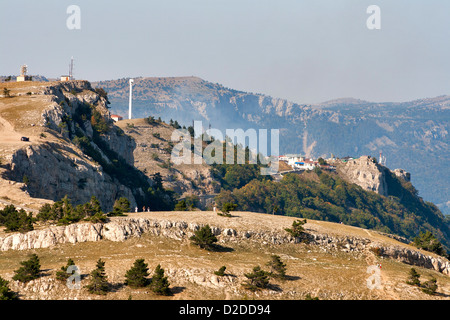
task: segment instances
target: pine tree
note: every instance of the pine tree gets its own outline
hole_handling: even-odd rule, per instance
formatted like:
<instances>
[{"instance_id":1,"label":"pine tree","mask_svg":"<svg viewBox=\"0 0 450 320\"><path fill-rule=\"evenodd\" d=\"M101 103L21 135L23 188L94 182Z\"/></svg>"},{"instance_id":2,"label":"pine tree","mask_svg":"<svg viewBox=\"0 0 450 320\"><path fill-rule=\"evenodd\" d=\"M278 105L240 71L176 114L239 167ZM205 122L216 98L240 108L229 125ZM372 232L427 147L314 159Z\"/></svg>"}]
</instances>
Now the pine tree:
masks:
<instances>
[{"instance_id":1,"label":"pine tree","mask_svg":"<svg viewBox=\"0 0 450 320\"><path fill-rule=\"evenodd\" d=\"M99 258L96 265L96 269L93 270L90 275L91 276L90 283L90 284L86 286L87 290L91 293L94 294L103 295L107 294L108 290L107 275L106 277L105 268L105 262L100 259Z\"/></svg>"},{"instance_id":2,"label":"pine tree","mask_svg":"<svg viewBox=\"0 0 450 320\"><path fill-rule=\"evenodd\" d=\"M66 266L62 266L60 270L56 272L56 279L62 281L66 281L71 275L71 274L67 272L68 268L73 265L75 265L74 261L70 258L69 258Z\"/></svg>"},{"instance_id":3,"label":"pine tree","mask_svg":"<svg viewBox=\"0 0 450 320\"><path fill-rule=\"evenodd\" d=\"M16 280L22 282L27 282L38 278L40 273L40 267L41 267L39 259L37 255L36 254L32 254L29 260L21 262L22 267L15 271L15 275L13 276L13 280Z\"/></svg>"},{"instance_id":4,"label":"pine tree","mask_svg":"<svg viewBox=\"0 0 450 320\"><path fill-rule=\"evenodd\" d=\"M18 297L16 293L10 290L9 285L9 281L6 280L1 277L0 278L0 301L3 300L18 300Z\"/></svg>"},{"instance_id":5,"label":"pine tree","mask_svg":"<svg viewBox=\"0 0 450 320\"><path fill-rule=\"evenodd\" d=\"M294 221L292 225L292 229L288 228L284 229L288 232L294 237L301 237L303 234L304 230L303 225L307 223L306 219L302 220L298 220Z\"/></svg>"},{"instance_id":6,"label":"pine tree","mask_svg":"<svg viewBox=\"0 0 450 320\"><path fill-rule=\"evenodd\" d=\"M127 271L125 277L126 279L125 284L131 287L135 287L135 288L148 286L147 285L149 284L149 280L147 277L149 276L148 269L148 264L144 263L144 259L137 259L134 263L133 267Z\"/></svg>"},{"instance_id":7,"label":"pine tree","mask_svg":"<svg viewBox=\"0 0 450 320\"><path fill-rule=\"evenodd\" d=\"M266 289L269 284L269 273L261 269L260 266L255 266L257 267L254 267L252 272L244 274L247 278L248 280L242 284L247 289L251 291L256 291L262 289Z\"/></svg>"},{"instance_id":8,"label":"pine tree","mask_svg":"<svg viewBox=\"0 0 450 320\"><path fill-rule=\"evenodd\" d=\"M428 281L424 282L422 286L422 291L427 294L432 295L434 295L435 294L438 287L437 282L437 281L434 277Z\"/></svg>"},{"instance_id":9,"label":"pine tree","mask_svg":"<svg viewBox=\"0 0 450 320\"><path fill-rule=\"evenodd\" d=\"M270 273L272 277L278 278L284 280L286 277L286 264L282 262L280 257L277 255L272 255L270 260L267 264L270 268L271 269Z\"/></svg>"},{"instance_id":10,"label":"pine tree","mask_svg":"<svg viewBox=\"0 0 450 320\"><path fill-rule=\"evenodd\" d=\"M214 249L214 243L218 241L218 240L212 232L212 231L209 225L206 225L195 232L193 236L190 237L190 241L191 240L193 244L198 245L200 248L210 250Z\"/></svg>"},{"instance_id":11,"label":"pine tree","mask_svg":"<svg viewBox=\"0 0 450 320\"><path fill-rule=\"evenodd\" d=\"M11 97L10 92L10 90L5 87L3 89L3 93L4 97L9 97L7 98Z\"/></svg>"},{"instance_id":12,"label":"pine tree","mask_svg":"<svg viewBox=\"0 0 450 320\"><path fill-rule=\"evenodd\" d=\"M24 209L21 209L19 212L19 227L18 231L22 232L26 232L34 230L33 223L34 220L32 215L30 212L28 215Z\"/></svg>"},{"instance_id":13,"label":"pine tree","mask_svg":"<svg viewBox=\"0 0 450 320\"><path fill-rule=\"evenodd\" d=\"M160 265L158 265L155 270L152 278L150 286L153 292L159 295L171 295L171 292L169 288L170 284L167 277L164 276L164 269L162 269Z\"/></svg>"},{"instance_id":14,"label":"pine tree","mask_svg":"<svg viewBox=\"0 0 450 320\"><path fill-rule=\"evenodd\" d=\"M185 200L182 200L178 202L175 206L174 211L187 211L187 207L186 202Z\"/></svg>"},{"instance_id":15,"label":"pine tree","mask_svg":"<svg viewBox=\"0 0 450 320\"><path fill-rule=\"evenodd\" d=\"M107 215L112 216L123 216L124 214L125 213L130 212L131 208L130 210L131 205L128 199L124 197L118 198L115 202L113 206L113 211Z\"/></svg>"},{"instance_id":16,"label":"pine tree","mask_svg":"<svg viewBox=\"0 0 450 320\"><path fill-rule=\"evenodd\" d=\"M219 215L228 216L226 217L231 217L231 213L230 215L229 212L233 211L237 208L237 204L231 202L227 202L223 204L221 210L224 213L220 214L218 213Z\"/></svg>"},{"instance_id":17,"label":"pine tree","mask_svg":"<svg viewBox=\"0 0 450 320\"><path fill-rule=\"evenodd\" d=\"M442 245L434 235L429 231L428 231L424 233L420 233L419 236L415 237L414 240L414 245L421 249L427 250L428 251L433 252L439 255L444 256L446 255L446 252Z\"/></svg>"},{"instance_id":18,"label":"pine tree","mask_svg":"<svg viewBox=\"0 0 450 320\"><path fill-rule=\"evenodd\" d=\"M419 279L420 278L420 274L413 268L411 268L409 274L409 276L406 282L407 284L412 285L419 286L420 288L421 283Z\"/></svg>"}]
</instances>

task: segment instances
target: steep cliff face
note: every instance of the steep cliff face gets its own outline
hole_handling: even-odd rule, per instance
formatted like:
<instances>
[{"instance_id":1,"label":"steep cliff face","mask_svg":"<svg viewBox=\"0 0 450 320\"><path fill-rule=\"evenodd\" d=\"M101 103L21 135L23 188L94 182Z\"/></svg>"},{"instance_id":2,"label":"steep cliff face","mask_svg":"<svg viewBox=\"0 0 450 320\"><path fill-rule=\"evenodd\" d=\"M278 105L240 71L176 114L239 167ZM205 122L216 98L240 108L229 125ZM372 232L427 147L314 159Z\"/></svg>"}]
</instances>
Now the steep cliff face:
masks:
<instances>
[{"instance_id":1,"label":"steep cliff face","mask_svg":"<svg viewBox=\"0 0 450 320\"><path fill-rule=\"evenodd\" d=\"M373 191L381 195L386 196L390 194L386 175L392 173L398 178L402 179L406 182L410 182L411 178L410 173L402 169L396 169L392 171L386 167L378 164L374 159L368 156L363 156L358 159L349 160L345 163L340 162L336 162L338 174L350 182L358 185L364 189L369 191Z\"/></svg>"},{"instance_id":2,"label":"steep cliff face","mask_svg":"<svg viewBox=\"0 0 450 320\"><path fill-rule=\"evenodd\" d=\"M2 178L21 182L27 178L27 192L33 197L58 201L67 194L74 204L85 203L94 195L99 199L105 211L110 210L116 198L127 197L134 207L136 203L135 196L140 190L133 190L132 186L123 184L100 164L110 165L119 160L132 166L134 162L133 151L135 147L134 141L119 128L114 126L109 114L106 98L93 90L88 81L71 81L69 82L41 83L30 83L30 87L23 90L30 90L30 94L19 97L25 102L30 104L30 110L8 118L6 113L2 113L12 126L11 131L18 132L31 137L30 142L23 145L17 140L15 148L11 149L9 154L4 154L6 170ZM22 129L24 122L29 128L32 123L33 133L26 128ZM40 109L31 107L38 104L42 106ZM98 158L93 158L94 153Z\"/></svg>"},{"instance_id":3,"label":"steep cliff face","mask_svg":"<svg viewBox=\"0 0 450 320\"><path fill-rule=\"evenodd\" d=\"M210 166L204 163L200 164L178 164L170 162L172 149L175 144L172 140L172 135L175 129L168 124L156 122L151 124L147 123L144 119L132 119L117 122L116 125L125 131L125 133L131 137L136 144L133 155L134 159L134 166L139 170L143 172L150 178L156 173L161 173L163 186L168 189L171 189L181 196L211 194L217 192L218 186L211 175Z\"/></svg>"},{"instance_id":4,"label":"steep cliff face","mask_svg":"<svg viewBox=\"0 0 450 320\"><path fill-rule=\"evenodd\" d=\"M11 158L9 175L12 180L19 180L26 176L29 180L27 190L32 197L45 198L57 201L68 195L74 204L83 203L87 202L92 196L96 196L102 204L104 210L110 210L115 199L124 196L131 200L133 204L135 203L133 195L130 189L124 186L119 184L108 175L103 172L102 167L88 159L82 152L69 146L55 143L47 143L37 146L29 146L14 153Z\"/></svg>"},{"instance_id":5,"label":"steep cliff face","mask_svg":"<svg viewBox=\"0 0 450 320\"><path fill-rule=\"evenodd\" d=\"M386 196L388 195L388 189L385 176L385 172L377 163L373 162L371 158L367 156L363 156L358 159L350 160L345 163L339 163L337 167L337 172L347 180L352 183L354 183L362 187L363 189L376 192L381 195Z\"/></svg>"}]
</instances>

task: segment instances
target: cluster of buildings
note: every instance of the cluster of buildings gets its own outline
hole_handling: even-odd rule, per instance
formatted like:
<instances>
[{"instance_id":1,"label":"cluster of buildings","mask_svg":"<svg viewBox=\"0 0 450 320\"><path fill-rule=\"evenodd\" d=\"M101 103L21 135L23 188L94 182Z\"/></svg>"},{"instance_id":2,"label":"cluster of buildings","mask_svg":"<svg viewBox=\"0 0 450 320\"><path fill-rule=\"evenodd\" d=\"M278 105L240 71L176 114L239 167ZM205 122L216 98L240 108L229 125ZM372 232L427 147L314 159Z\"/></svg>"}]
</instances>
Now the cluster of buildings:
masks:
<instances>
[{"instance_id":1,"label":"cluster of buildings","mask_svg":"<svg viewBox=\"0 0 450 320\"><path fill-rule=\"evenodd\" d=\"M17 82L30 81L32 81L32 76L28 75L27 74L28 70L28 66L26 65L22 65L20 69L20 75L16 77ZM60 77L60 81L62 81L62 82L74 80L73 73L73 58L72 56L71 61L69 67L69 74L67 75L61 75Z\"/></svg>"},{"instance_id":2,"label":"cluster of buildings","mask_svg":"<svg viewBox=\"0 0 450 320\"><path fill-rule=\"evenodd\" d=\"M287 154L279 156L279 161L283 161L287 163L293 170L313 170L314 168L319 167L322 169L333 171L337 168L336 167L328 164L327 165L325 161L320 163L319 164L319 160L316 160L299 155L293 154Z\"/></svg>"}]
</instances>

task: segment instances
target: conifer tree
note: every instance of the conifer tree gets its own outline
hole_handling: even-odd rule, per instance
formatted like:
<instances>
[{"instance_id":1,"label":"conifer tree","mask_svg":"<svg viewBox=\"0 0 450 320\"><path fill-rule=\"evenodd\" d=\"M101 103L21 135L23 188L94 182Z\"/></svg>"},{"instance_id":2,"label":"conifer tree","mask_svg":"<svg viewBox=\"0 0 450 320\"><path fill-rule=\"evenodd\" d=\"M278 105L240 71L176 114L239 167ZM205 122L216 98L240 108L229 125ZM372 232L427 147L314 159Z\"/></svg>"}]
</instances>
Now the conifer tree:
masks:
<instances>
[{"instance_id":1,"label":"conifer tree","mask_svg":"<svg viewBox=\"0 0 450 320\"><path fill-rule=\"evenodd\" d=\"M69 258L66 266L62 266L60 270L56 272L56 279L61 281L65 281L72 275L69 273L67 273L68 268L73 265L75 265L74 261L70 258Z\"/></svg>"},{"instance_id":2,"label":"conifer tree","mask_svg":"<svg viewBox=\"0 0 450 320\"><path fill-rule=\"evenodd\" d=\"M163 270L159 264L158 265L155 270L152 278L150 286L153 292L159 295L171 295L171 292L169 288L170 284L168 280L168 277L164 276L164 268Z\"/></svg>"},{"instance_id":3,"label":"conifer tree","mask_svg":"<svg viewBox=\"0 0 450 320\"><path fill-rule=\"evenodd\" d=\"M206 225L195 232L193 236L190 237L190 241L191 240L193 244L198 245L199 247L203 249L212 250L214 247L214 243L218 241L218 240L212 232L212 231L209 225Z\"/></svg>"},{"instance_id":4,"label":"conifer tree","mask_svg":"<svg viewBox=\"0 0 450 320\"><path fill-rule=\"evenodd\" d=\"M126 279L125 284L131 287L144 287L148 285L149 284L149 280L147 277L149 276L148 269L148 264L144 263L144 259L137 259L134 263L133 267L127 271L125 277Z\"/></svg>"},{"instance_id":5,"label":"conifer tree","mask_svg":"<svg viewBox=\"0 0 450 320\"><path fill-rule=\"evenodd\" d=\"M406 282L407 284L411 285L420 286L421 284L420 279L419 281L420 275L414 268L411 268L409 274L409 276Z\"/></svg>"},{"instance_id":6,"label":"conifer tree","mask_svg":"<svg viewBox=\"0 0 450 320\"><path fill-rule=\"evenodd\" d=\"M434 295L435 294L438 287L437 282L437 281L434 277L428 281L427 281L422 284L422 291L427 294L432 295Z\"/></svg>"},{"instance_id":7,"label":"conifer tree","mask_svg":"<svg viewBox=\"0 0 450 320\"><path fill-rule=\"evenodd\" d=\"M237 204L231 202L227 202L222 205L222 209L221 209L224 214L229 214L230 211L234 211L237 207Z\"/></svg>"},{"instance_id":8,"label":"conifer tree","mask_svg":"<svg viewBox=\"0 0 450 320\"><path fill-rule=\"evenodd\" d=\"M0 301L3 300L18 300L18 297L16 293L10 290L9 285L9 281L6 280L1 277L0 278Z\"/></svg>"},{"instance_id":9,"label":"conifer tree","mask_svg":"<svg viewBox=\"0 0 450 320\"><path fill-rule=\"evenodd\" d=\"M127 198L123 197L117 199L114 204L113 207L113 211L107 215L112 216L123 216L124 214L125 213L130 212L131 208L131 206L130 202Z\"/></svg>"},{"instance_id":10,"label":"conifer tree","mask_svg":"<svg viewBox=\"0 0 450 320\"><path fill-rule=\"evenodd\" d=\"M414 245L421 249L436 253L437 254L442 256L446 256L446 252L442 245L438 240L430 231L426 231L425 233L420 233L419 236L415 237L414 240Z\"/></svg>"},{"instance_id":11,"label":"conifer tree","mask_svg":"<svg viewBox=\"0 0 450 320\"><path fill-rule=\"evenodd\" d=\"M244 274L247 278L248 280L242 284L247 289L251 291L256 291L262 289L266 289L269 284L269 273L261 269L260 266L255 266L257 267L254 267L252 272Z\"/></svg>"},{"instance_id":12,"label":"conifer tree","mask_svg":"<svg viewBox=\"0 0 450 320\"><path fill-rule=\"evenodd\" d=\"M278 278L284 280L286 277L286 264L282 262L280 257L277 255L272 255L270 260L267 264L270 268L271 269L270 273L272 277Z\"/></svg>"},{"instance_id":13,"label":"conifer tree","mask_svg":"<svg viewBox=\"0 0 450 320\"><path fill-rule=\"evenodd\" d=\"M96 265L96 269L93 270L90 275L91 276L90 283L90 284L86 286L87 290L91 293L94 294L103 295L107 294L108 290L108 286L107 277L105 271L105 262L100 259L99 258Z\"/></svg>"},{"instance_id":14,"label":"conifer tree","mask_svg":"<svg viewBox=\"0 0 450 320\"><path fill-rule=\"evenodd\" d=\"M292 225L292 229L290 228L286 228L285 230L290 233L293 237L301 237L303 234L304 230L303 225L307 223L306 219L302 220L298 220L294 221Z\"/></svg>"},{"instance_id":15,"label":"conifer tree","mask_svg":"<svg viewBox=\"0 0 450 320\"><path fill-rule=\"evenodd\" d=\"M20 262L21 266L22 265L19 269L15 271L15 275L13 276L13 280L16 280L22 282L27 282L38 278L40 273L40 267L41 267L39 258L36 254L32 254L29 260Z\"/></svg>"}]
</instances>

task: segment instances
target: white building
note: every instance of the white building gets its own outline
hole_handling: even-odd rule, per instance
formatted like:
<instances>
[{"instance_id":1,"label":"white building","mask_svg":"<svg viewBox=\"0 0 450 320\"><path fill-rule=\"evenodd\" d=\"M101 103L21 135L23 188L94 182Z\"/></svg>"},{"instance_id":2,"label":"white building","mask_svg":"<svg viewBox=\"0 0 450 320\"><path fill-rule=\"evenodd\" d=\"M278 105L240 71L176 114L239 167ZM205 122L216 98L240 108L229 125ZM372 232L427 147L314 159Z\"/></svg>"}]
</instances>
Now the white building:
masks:
<instances>
[{"instance_id":1,"label":"white building","mask_svg":"<svg viewBox=\"0 0 450 320\"><path fill-rule=\"evenodd\" d=\"M111 119L115 121L116 123L117 121L124 120L122 119L124 118L119 115L117 115L113 114L112 116L111 114Z\"/></svg>"},{"instance_id":2,"label":"white building","mask_svg":"<svg viewBox=\"0 0 450 320\"><path fill-rule=\"evenodd\" d=\"M298 161L297 161L293 163L292 167L295 169L302 170L313 170L318 164L317 162L310 159L306 159Z\"/></svg>"}]
</instances>

